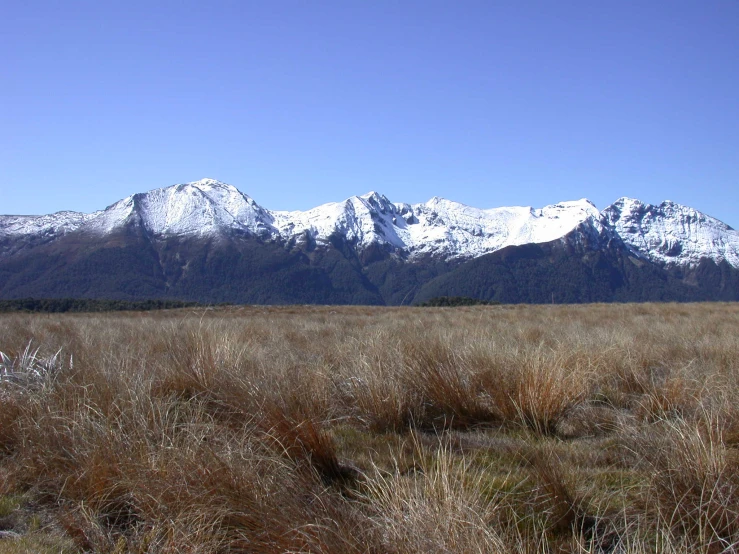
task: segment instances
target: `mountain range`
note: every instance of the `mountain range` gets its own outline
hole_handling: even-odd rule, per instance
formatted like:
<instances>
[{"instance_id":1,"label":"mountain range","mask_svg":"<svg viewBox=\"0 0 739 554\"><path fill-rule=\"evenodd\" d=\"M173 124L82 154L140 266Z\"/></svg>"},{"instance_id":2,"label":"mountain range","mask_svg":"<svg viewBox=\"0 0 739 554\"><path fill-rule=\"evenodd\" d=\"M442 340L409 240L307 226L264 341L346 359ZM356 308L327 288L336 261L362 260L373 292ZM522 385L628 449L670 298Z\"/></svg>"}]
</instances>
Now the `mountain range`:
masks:
<instances>
[{"instance_id":1,"label":"mountain range","mask_svg":"<svg viewBox=\"0 0 739 554\"><path fill-rule=\"evenodd\" d=\"M135 300L152 298L245 303L410 304L441 296L465 296L505 302L682 301L739 300L739 233L720 221L691 208L667 201L655 206L624 197L600 211L588 200L567 201L541 208L519 207L480 209L437 197L420 204L395 203L376 191L303 211L274 211L263 207L233 186L211 179L202 180L134 194L94 213L64 212L39 216L0 216L0 295L1 299L72 297Z\"/></svg>"}]
</instances>

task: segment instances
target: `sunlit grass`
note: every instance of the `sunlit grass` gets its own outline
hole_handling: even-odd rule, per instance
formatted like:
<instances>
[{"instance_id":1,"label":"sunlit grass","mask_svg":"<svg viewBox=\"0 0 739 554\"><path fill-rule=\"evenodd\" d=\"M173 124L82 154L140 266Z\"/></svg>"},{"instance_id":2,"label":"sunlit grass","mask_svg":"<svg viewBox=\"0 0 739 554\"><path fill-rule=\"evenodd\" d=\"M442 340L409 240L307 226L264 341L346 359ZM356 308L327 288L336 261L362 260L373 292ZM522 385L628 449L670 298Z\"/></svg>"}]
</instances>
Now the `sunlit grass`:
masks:
<instances>
[{"instance_id":1,"label":"sunlit grass","mask_svg":"<svg viewBox=\"0 0 739 554\"><path fill-rule=\"evenodd\" d=\"M0 529L11 537L0 540L0 551L191 552L607 552L617 547L626 552L729 552L739 544L739 409L736 402L739 392L739 307L733 304L649 305L493 306L446 309L339 307L245 307L132 314L3 315L0 321Z\"/></svg>"}]
</instances>

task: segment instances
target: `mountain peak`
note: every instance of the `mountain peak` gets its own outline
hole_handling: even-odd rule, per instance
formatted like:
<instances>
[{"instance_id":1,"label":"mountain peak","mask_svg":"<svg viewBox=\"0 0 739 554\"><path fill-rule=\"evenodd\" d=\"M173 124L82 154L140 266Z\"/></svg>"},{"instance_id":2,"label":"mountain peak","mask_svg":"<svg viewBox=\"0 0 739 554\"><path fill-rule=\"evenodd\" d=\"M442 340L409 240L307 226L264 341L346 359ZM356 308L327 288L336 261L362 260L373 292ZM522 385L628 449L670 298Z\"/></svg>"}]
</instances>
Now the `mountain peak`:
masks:
<instances>
[{"instance_id":1,"label":"mountain peak","mask_svg":"<svg viewBox=\"0 0 739 554\"><path fill-rule=\"evenodd\" d=\"M233 186L211 178L197 180L132 194L103 210L89 214L65 212L41 216L0 216L0 276L0 296L70 295L110 297L190 297L209 302L405 302L425 293L471 295L508 301L548 301L554 291L559 301L702 299L739 299L739 232L694 209L667 200L655 206L624 196L602 211L587 199L564 201L541 207L518 206L481 209L436 196L422 204L393 203L377 190L303 211L269 211Z\"/></svg>"},{"instance_id":2,"label":"mountain peak","mask_svg":"<svg viewBox=\"0 0 739 554\"><path fill-rule=\"evenodd\" d=\"M370 191L358 197L372 202L376 202L384 204L390 204L392 203L389 198L385 195L379 192L375 191Z\"/></svg>"},{"instance_id":3,"label":"mountain peak","mask_svg":"<svg viewBox=\"0 0 739 554\"><path fill-rule=\"evenodd\" d=\"M573 201L571 203L575 204L592 207L597 209L597 206L590 200L586 198L581 198L581 199Z\"/></svg>"},{"instance_id":4,"label":"mountain peak","mask_svg":"<svg viewBox=\"0 0 739 554\"><path fill-rule=\"evenodd\" d=\"M543 213L559 211L562 212L581 213L587 216L599 216L600 213L597 207L590 200L583 198L579 200L565 201L546 206L539 211Z\"/></svg>"},{"instance_id":5,"label":"mountain peak","mask_svg":"<svg viewBox=\"0 0 739 554\"><path fill-rule=\"evenodd\" d=\"M216 187L235 188L234 186L215 179L209 178L204 178L199 180L190 182L185 184L200 187Z\"/></svg>"},{"instance_id":6,"label":"mountain peak","mask_svg":"<svg viewBox=\"0 0 739 554\"><path fill-rule=\"evenodd\" d=\"M631 249L654 261L668 265L695 266L704 258L709 258L718 263L724 261L735 267L739 267L739 234L726 224L694 209L669 200L663 201L658 205L646 204L638 200L626 197L622 197L602 212L604 223L613 229Z\"/></svg>"},{"instance_id":7,"label":"mountain peak","mask_svg":"<svg viewBox=\"0 0 739 554\"><path fill-rule=\"evenodd\" d=\"M287 245L306 239L329 246L340 236L359 251L379 246L382 251L408 259L431 256L449 260L474 258L509 246L544 243L561 239L587 221L598 230L606 229L619 236L634 253L668 265L696 265L703 257L739 267L739 233L719 221L693 209L667 200L658 205L646 204L635 198L622 197L601 212L587 199L565 201L538 208L518 206L481 209L436 196L420 204L393 203L384 195L374 190L339 202L330 203L305 211L284 212L267 210L233 186L212 178L203 179L134 194L101 211L90 214L62 213L43 216L0 216L0 237L37 235L47 241L75 231L104 234L122 226L139 225L153 236L179 235L224 237L232 234L253 236Z\"/></svg>"},{"instance_id":8,"label":"mountain peak","mask_svg":"<svg viewBox=\"0 0 739 554\"><path fill-rule=\"evenodd\" d=\"M389 214L393 214L397 211L397 207L384 195L375 191L371 191L356 198L358 198L371 212L373 211L380 215Z\"/></svg>"},{"instance_id":9,"label":"mountain peak","mask_svg":"<svg viewBox=\"0 0 739 554\"><path fill-rule=\"evenodd\" d=\"M205 178L187 183L174 185L166 188L174 188L177 190L181 190L184 188L193 188L207 195L212 192L215 193L223 193L231 195L247 196L242 193L233 185L211 178Z\"/></svg>"},{"instance_id":10,"label":"mountain peak","mask_svg":"<svg viewBox=\"0 0 739 554\"><path fill-rule=\"evenodd\" d=\"M646 206L643 202L638 199L630 197L624 196L614 201L609 208L614 207L621 209L628 208Z\"/></svg>"}]
</instances>

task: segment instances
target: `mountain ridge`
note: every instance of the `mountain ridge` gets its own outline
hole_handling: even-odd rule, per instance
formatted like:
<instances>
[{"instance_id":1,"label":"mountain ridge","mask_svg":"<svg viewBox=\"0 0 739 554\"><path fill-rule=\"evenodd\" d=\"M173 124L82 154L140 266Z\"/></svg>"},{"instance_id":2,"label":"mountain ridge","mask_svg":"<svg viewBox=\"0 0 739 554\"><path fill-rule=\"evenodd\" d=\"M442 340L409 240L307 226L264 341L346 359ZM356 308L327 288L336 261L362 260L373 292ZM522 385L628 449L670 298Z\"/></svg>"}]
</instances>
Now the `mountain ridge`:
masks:
<instances>
[{"instance_id":1,"label":"mountain ridge","mask_svg":"<svg viewBox=\"0 0 739 554\"><path fill-rule=\"evenodd\" d=\"M84 298L134 301L150 299L261 304L405 304L422 302L436 296L467 296L497 302L582 302L739 300L739 234L727 225L694 209L667 201L655 206L624 197L600 211L588 200L562 202L541 208L515 207L480 209L437 197L420 204L397 203L374 191L304 211L270 211L231 185L212 180L202 180L131 195L91 214L66 211L44 216L0 216L0 299L27 298Z\"/></svg>"},{"instance_id":2,"label":"mountain ridge","mask_svg":"<svg viewBox=\"0 0 739 554\"><path fill-rule=\"evenodd\" d=\"M696 266L703 257L739 268L739 234L729 226L692 208L668 201L655 206L624 196L600 212L588 199L561 202L540 208L518 206L480 209L436 196L423 203L412 204L391 202L385 195L374 191L301 211L268 210L234 186L212 179L189 182L131 195L91 214L67 211L39 216L0 216L0 238L34 235L47 242L65 234L82 231L105 235L135 219L153 236L216 236L228 232L250 234L263 239L283 242L308 241L320 246L329 246L337 233L361 251L375 245L409 258L431 255L449 260L474 258L511 246L544 243L562 238L582 223L589 222L598 230L606 228L620 237L635 254L665 265Z\"/></svg>"}]
</instances>

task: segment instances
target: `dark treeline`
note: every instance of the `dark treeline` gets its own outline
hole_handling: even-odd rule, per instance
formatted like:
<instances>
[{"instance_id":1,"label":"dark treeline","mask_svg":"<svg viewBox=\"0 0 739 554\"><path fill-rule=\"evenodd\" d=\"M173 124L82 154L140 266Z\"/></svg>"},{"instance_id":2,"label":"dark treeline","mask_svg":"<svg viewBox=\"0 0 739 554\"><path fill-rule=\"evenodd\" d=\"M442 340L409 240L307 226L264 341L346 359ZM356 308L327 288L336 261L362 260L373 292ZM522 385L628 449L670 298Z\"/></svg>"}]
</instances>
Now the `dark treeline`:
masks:
<instances>
[{"instance_id":1,"label":"dark treeline","mask_svg":"<svg viewBox=\"0 0 739 554\"><path fill-rule=\"evenodd\" d=\"M25 298L24 299L0 300L0 312L44 312L49 313L72 312L135 311L144 311L203 306L196 302L188 302L173 300L149 300L137 301L71 298L49 299Z\"/></svg>"},{"instance_id":2,"label":"dark treeline","mask_svg":"<svg viewBox=\"0 0 739 554\"><path fill-rule=\"evenodd\" d=\"M417 305L421 307L450 307L463 306L486 305L498 305L501 303L497 301L487 301L469 297L461 296L442 296L436 297Z\"/></svg>"}]
</instances>

